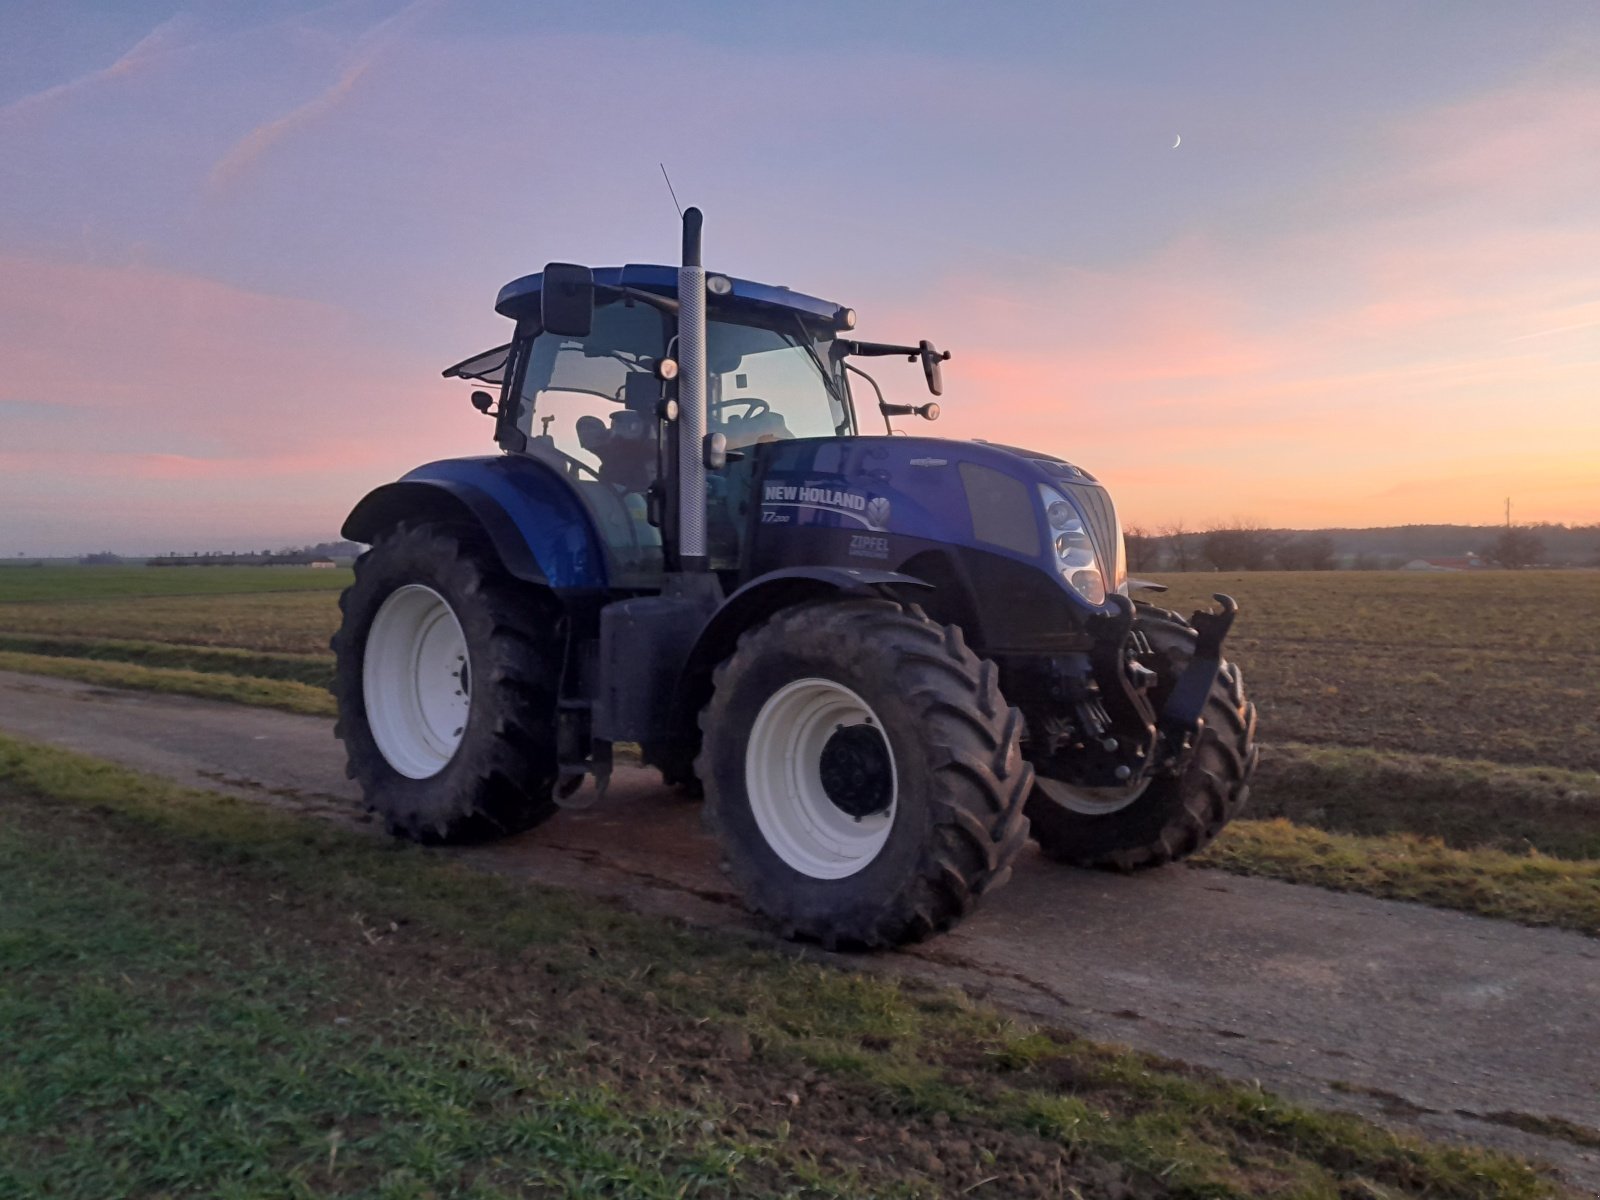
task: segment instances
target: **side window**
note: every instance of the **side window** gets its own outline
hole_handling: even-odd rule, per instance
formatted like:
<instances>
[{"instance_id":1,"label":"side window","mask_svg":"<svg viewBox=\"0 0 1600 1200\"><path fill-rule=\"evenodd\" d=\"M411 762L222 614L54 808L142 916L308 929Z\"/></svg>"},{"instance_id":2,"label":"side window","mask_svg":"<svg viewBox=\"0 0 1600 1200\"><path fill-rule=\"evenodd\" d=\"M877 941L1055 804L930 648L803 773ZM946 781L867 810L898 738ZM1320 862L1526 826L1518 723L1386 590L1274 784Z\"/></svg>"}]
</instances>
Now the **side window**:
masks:
<instances>
[{"instance_id":1,"label":"side window","mask_svg":"<svg viewBox=\"0 0 1600 1200\"><path fill-rule=\"evenodd\" d=\"M618 302L597 308L589 337L578 340L540 332L523 336L515 424L526 437L525 453L548 462L568 477L589 509L611 551L617 582L627 585L651 582L663 569L660 533L647 519L646 494L659 473L659 423L657 412L662 388L653 368L665 349L665 328L662 314L646 306Z\"/></svg>"}]
</instances>

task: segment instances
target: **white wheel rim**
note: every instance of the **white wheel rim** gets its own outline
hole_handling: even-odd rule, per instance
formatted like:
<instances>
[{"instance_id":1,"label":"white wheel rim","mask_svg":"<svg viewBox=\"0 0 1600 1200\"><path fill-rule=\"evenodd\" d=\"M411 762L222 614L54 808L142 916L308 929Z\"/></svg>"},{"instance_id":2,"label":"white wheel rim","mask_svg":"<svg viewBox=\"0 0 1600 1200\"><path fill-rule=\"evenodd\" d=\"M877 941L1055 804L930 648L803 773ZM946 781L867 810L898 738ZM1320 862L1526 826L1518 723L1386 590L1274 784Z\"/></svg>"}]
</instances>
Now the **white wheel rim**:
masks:
<instances>
[{"instance_id":1,"label":"white wheel rim","mask_svg":"<svg viewBox=\"0 0 1600 1200\"><path fill-rule=\"evenodd\" d=\"M1112 814L1126 808L1142 796L1149 785L1148 778L1132 786L1099 788L1078 787L1037 774L1034 782L1052 801L1077 814L1093 816Z\"/></svg>"},{"instance_id":2,"label":"white wheel rim","mask_svg":"<svg viewBox=\"0 0 1600 1200\"><path fill-rule=\"evenodd\" d=\"M789 683L769 697L757 715L748 740L745 761L747 790L754 818L769 847L788 865L813 879L841 880L864 869L877 857L888 840L897 810L898 781L893 752L875 712L852 690L828 679L806 678ZM881 811L856 818L835 804L822 784L821 767L823 749L841 727L871 726L884 738L889 770L888 805Z\"/></svg>"},{"instance_id":3,"label":"white wheel rim","mask_svg":"<svg viewBox=\"0 0 1600 1200\"><path fill-rule=\"evenodd\" d=\"M429 587L414 584L399 587L383 601L368 631L363 664L363 688L368 723L380 751L393 769L409 778L422 779L435 775L449 762L463 738L470 707L471 668L465 637L455 613L441 595Z\"/></svg>"}]
</instances>

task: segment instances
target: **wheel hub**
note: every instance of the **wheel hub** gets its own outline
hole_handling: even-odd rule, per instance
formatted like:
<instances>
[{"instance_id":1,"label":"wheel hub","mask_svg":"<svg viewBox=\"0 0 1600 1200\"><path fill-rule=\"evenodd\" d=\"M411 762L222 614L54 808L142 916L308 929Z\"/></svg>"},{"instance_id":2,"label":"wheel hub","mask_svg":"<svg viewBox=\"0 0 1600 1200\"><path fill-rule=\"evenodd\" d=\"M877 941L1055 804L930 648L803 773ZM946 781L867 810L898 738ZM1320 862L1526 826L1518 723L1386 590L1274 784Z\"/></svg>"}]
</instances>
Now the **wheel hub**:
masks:
<instances>
[{"instance_id":1,"label":"wheel hub","mask_svg":"<svg viewBox=\"0 0 1600 1200\"><path fill-rule=\"evenodd\" d=\"M769 848L783 863L813 880L835 880L854 875L872 863L887 844L896 816L897 775L893 752L876 713L858 693L831 679L807 676L784 685L765 700L751 728L745 751L745 779L752 815Z\"/></svg>"},{"instance_id":2,"label":"wheel hub","mask_svg":"<svg viewBox=\"0 0 1600 1200\"><path fill-rule=\"evenodd\" d=\"M881 732L870 724L839 725L824 746L819 759L819 774L822 787L829 801L856 820L884 811L892 800L894 783L889 751Z\"/></svg>"},{"instance_id":3,"label":"wheel hub","mask_svg":"<svg viewBox=\"0 0 1600 1200\"><path fill-rule=\"evenodd\" d=\"M363 688L368 724L378 748L393 769L408 778L421 779L436 775L452 758L464 734L471 705L471 677L468 650L460 622L444 597L430 587L413 583L396 589L381 605L368 631L363 668Z\"/></svg>"}]
</instances>

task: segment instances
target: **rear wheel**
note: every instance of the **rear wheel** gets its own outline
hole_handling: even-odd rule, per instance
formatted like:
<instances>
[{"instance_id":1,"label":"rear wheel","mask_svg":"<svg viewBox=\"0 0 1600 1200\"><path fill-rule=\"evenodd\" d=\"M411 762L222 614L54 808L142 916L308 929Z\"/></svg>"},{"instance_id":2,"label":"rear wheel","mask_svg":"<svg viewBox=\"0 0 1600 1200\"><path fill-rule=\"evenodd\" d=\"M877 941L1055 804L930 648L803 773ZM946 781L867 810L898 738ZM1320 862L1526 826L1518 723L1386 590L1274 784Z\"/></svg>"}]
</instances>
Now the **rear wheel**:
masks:
<instances>
[{"instance_id":1,"label":"rear wheel","mask_svg":"<svg viewBox=\"0 0 1600 1200\"><path fill-rule=\"evenodd\" d=\"M1026 837L1025 801L1032 775L1020 752L1021 717L999 694L996 667L970 652L956 627L937 625L916 608L868 598L807 605L782 611L742 637L736 651L716 672L714 695L701 716L702 748L696 771L706 790L706 816L749 903L790 936L818 940L828 946L876 947L916 940L960 920L983 892L1004 882Z\"/></svg>"},{"instance_id":2,"label":"rear wheel","mask_svg":"<svg viewBox=\"0 0 1600 1200\"><path fill-rule=\"evenodd\" d=\"M553 603L537 590L511 579L469 530L436 524L401 525L383 536L357 561L355 582L341 597L343 624L331 643L336 654L335 693L340 713L336 733L345 743L350 774L393 834L412 840L437 843L481 840L527 829L557 811L552 794L557 774L555 719L559 658Z\"/></svg>"},{"instance_id":3,"label":"rear wheel","mask_svg":"<svg viewBox=\"0 0 1600 1200\"><path fill-rule=\"evenodd\" d=\"M1034 836L1047 857L1077 865L1129 871L1185 859L1209 844L1245 804L1258 755L1254 738L1256 722L1254 705L1247 700L1238 666L1224 661L1203 711L1204 722L1183 772L1144 780L1128 788L1084 788L1040 775L1026 807ZM1175 614L1140 605L1139 623L1154 649L1168 661L1160 673L1166 680L1176 679L1193 655L1195 631Z\"/></svg>"}]
</instances>

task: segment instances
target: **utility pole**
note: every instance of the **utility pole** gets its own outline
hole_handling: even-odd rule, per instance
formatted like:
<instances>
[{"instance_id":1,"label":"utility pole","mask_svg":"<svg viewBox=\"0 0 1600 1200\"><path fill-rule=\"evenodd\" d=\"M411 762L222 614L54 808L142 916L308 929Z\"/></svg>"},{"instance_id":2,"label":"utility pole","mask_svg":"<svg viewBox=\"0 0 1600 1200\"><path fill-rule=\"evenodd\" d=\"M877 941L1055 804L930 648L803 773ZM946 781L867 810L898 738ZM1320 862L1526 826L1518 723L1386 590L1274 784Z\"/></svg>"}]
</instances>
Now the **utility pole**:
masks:
<instances>
[{"instance_id":1,"label":"utility pole","mask_svg":"<svg viewBox=\"0 0 1600 1200\"><path fill-rule=\"evenodd\" d=\"M1507 497L1505 503L1505 525L1508 530L1511 526L1511 498Z\"/></svg>"}]
</instances>

